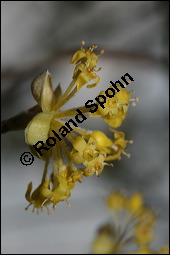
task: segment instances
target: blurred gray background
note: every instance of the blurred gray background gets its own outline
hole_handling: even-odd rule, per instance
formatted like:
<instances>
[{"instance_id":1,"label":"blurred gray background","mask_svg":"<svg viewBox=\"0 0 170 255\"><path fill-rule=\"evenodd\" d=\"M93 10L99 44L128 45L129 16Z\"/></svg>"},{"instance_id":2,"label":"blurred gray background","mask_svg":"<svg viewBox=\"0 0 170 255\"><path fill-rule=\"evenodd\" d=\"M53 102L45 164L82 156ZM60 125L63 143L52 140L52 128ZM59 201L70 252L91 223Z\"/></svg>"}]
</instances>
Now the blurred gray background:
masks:
<instances>
[{"instance_id":1,"label":"blurred gray background","mask_svg":"<svg viewBox=\"0 0 170 255\"><path fill-rule=\"evenodd\" d=\"M2 135L1 145L2 151L2 190L1 194L2 204L2 253L21 254L46 254L65 254L85 254L90 252L90 246L98 228L110 218L105 205L105 197L112 191L121 190L130 195L137 190L143 193L146 204L152 207L157 213L159 219L155 233L154 249L158 248L169 240L169 173L168 168L169 164L168 99L169 86L168 75L168 46L169 40L168 29L169 7L168 1L104 1L83 1L79 2L55 1L1 1L2 41L1 48L2 58L1 77L2 85L1 90L2 120L9 118L35 105L30 89L30 85L34 77L47 68L51 73L54 88L61 82L63 91L70 82L74 66L68 64L73 53L80 45L81 41L85 40L87 45L98 44L99 49L105 49L105 54L100 57L98 67L102 66L104 70L100 71L101 83L95 88L88 91L85 87L66 105L77 107L84 104L88 99L94 99L99 92L108 88L110 80L115 81L127 72L134 78L134 82L128 86L128 90L135 89L135 96L140 97L136 107L129 108L130 114L119 129L126 133L126 139L134 139L134 144L128 146L128 150L131 154L131 159L122 156L122 160L114 163L114 168L105 168L99 179L95 176L84 178L82 184L77 184L69 201L73 207L68 208L65 203L59 204L57 211L50 216L44 214L36 215L22 209L27 205L24 195L28 182L33 181L34 188L39 184L44 164L36 158L32 166L23 166L19 159L22 153L29 150L24 140L24 131L15 131ZM111 137L108 126L101 119L86 121L81 125L94 130L99 127Z\"/></svg>"}]
</instances>

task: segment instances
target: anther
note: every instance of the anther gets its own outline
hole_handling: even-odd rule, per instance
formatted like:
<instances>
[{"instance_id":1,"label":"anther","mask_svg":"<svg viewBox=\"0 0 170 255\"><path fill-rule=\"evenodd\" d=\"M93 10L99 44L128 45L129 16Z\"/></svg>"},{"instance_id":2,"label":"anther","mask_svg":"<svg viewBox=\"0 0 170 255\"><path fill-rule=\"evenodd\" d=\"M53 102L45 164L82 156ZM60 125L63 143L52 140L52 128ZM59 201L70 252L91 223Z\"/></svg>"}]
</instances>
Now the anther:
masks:
<instances>
[{"instance_id":1,"label":"anther","mask_svg":"<svg viewBox=\"0 0 170 255\"><path fill-rule=\"evenodd\" d=\"M93 70L96 72L103 70L102 69L102 67L101 67L97 70Z\"/></svg>"},{"instance_id":2,"label":"anther","mask_svg":"<svg viewBox=\"0 0 170 255\"><path fill-rule=\"evenodd\" d=\"M136 98L132 98L128 101L134 101L138 102L139 100L139 98L137 96Z\"/></svg>"},{"instance_id":3,"label":"anther","mask_svg":"<svg viewBox=\"0 0 170 255\"><path fill-rule=\"evenodd\" d=\"M57 208L56 205L52 205L54 206L52 207L54 211L58 209Z\"/></svg>"},{"instance_id":4,"label":"anther","mask_svg":"<svg viewBox=\"0 0 170 255\"><path fill-rule=\"evenodd\" d=\"M99 177L99 174L97 169L95 172L97 177Z\"/></svg>"},{"instance_id":5,"label":"anther","mask_svg":"<svg viewBox=\"0 0 170 255\"><path fill-rule=\"evenodd\" d=\"M102 168L102 164L100 163L99 163L95 165L95 169L98 170Z\"/></svg>"},{"instance_id":6,"label":"anther","mask_svg":"<svg viewBox=\"0 0 170 255\"><path fill-rule=\"evenodd\" d=\"M35 205L32 210L32 213L34 213L35 209Z\"/></svg>"},{"instance_id":7,"label":"anther","mask_svg":"<svg viewBox=\"0 0 170 255\"><path fill-rule=\"evenodd\" d=\"M92 44L92 48L95 49L98 47L95 43L93 46Z\"/></svg>"},{"instance_id":8,"label":"anther","mask_svg":"<svg viewBox=\"0 0 170 255\"><path fill-rule=\"evenodd\" d=\"M81 44L83 47L85 45L85 41L82 41Z\"/></svg>"},{"instance_id":9,"label":"anther","mask_svg":"<svg viewBox=\"0 0 170 255\"><path fill-rule=\"evenodd\" d=\"M66 199L67 206L70 207L71 207L71 205Z\"/></svg>"},{"instance_id":10,"label":"anther","mask_svg":"<svg viewBox=\"0 0 170 255\"><path fill-rule=\"evenodd\" d=\"M41 209L42 214L44 211L43 206Z\"/></svg>"},{"instance_id":11,"label":"anther","mask_svg":"<svg viewBox=\"0 0 170 255\"><path fill-rule=\"evenodd\" d=\"M89 144L94 145L95 145L95 142L92 142Z\"/></svg>"},{"instance_id":12,"label":"anther","mask_svg":"<svg viewBox=\"0 0 170 255\"><path fill-rule=\"evenodd\" d=\"M87 70L89 73L93 73L93 70L89 68L87 68Z\"/></svg>"},{"instance_id":13,"label":"anther","mask_svg":"<svg viewBox=\"0 0 170 255\"><path fill-rule=\"evenodd\" d=\"M45 204L45 206L47 210L47 214L50 215L51 215L51 213L47 206Z\"/></svg>"},{"instance_id":14,"label":"anther","mask_svg":"<svg viewBox=\"0 0 170 255\"><path fill-rule=\"evenodd\" d=\"M133 144L133 140L126 140L127 143Z\"/></svg>"},{"instance_id":15,"label":"anther","mask_svg":"<svg viewBox=\"0 0 170 255\"><path fill-rule=\"evenodd\" d=\"M129 94L131 94L135 93L135 90L131 90L133 91L129 91Z\"/></svg>"}]
</instances>

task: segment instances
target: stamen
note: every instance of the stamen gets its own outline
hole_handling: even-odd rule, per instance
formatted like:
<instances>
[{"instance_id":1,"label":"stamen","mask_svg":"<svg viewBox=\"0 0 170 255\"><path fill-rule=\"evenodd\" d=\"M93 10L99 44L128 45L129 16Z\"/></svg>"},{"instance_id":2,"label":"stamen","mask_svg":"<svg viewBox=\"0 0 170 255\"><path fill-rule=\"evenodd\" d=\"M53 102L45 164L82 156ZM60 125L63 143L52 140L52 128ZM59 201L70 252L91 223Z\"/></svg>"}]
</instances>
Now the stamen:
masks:
<instances>
[{"instance_id":1,"label":"stamen","mask_svg":"<svg viewBox=\"0 0 170 255\"><path fill-rule=\"evenodd\" d=\"M104 49L99 52L101 53L96 56L98 57L103 54L104 54L105 50Z\"/></svg>"},{"instance_id":2,"label":"stamen","mask_svg":"<svg viewBox=\"0 0 170 255\"><path fill-rule=\"evenodd\" d=\"M29 206L30 208L31 202L27 207L23 208L26 210L24 211L28 210Z\"/></svg>"},{"instance_id":3,"label":"stamen","mask_svg":"<svg viewBox=\"0 0 170 255\"><path fill-rule=\"evenodd\" d=\"M99 174L97 169L95 172L97 177L99 177Z\"/></svg>"},{"instance_id":4,"label":"stamen","mask_svg":"<svg viewBox=\"0 0 170 255\"><path fill-rule=\"evenodd\" d=\"M132 107L136 106L136 103L134 102L128 104L132 106L134 106Z\"/></svg>"},{"instance_id":5,"label":"stamen","mask_svg":"<svg viewBox=\"0 0 170 255\"><path fill-rule=\"evenodd\" d=\"M34 214L35 208L35 206L33 206L32 214L33 212Z\"/></svg>"},{"instance_id":6,"label":"stamen","mask_svg":"<svg viewBox=\"0 0 170 255\"><path fill-rule=\"evenodd\" d=\"M93 46L92 44L92 48L94 48L94 49L98 47L95 43Z\"/></svg>"},{"instance_id":7,"label":"stamen","mask_svg":"<svg viewBox=\"0 0 170 255\"><path fill-rule=\"evenodd\" d=\"M87 67L87 71L90 73L94 73L94 71L92 69L88 68Z\"/></svg>"},{"instance_id":8,"label":"stamen","mask_svg":"<svg viewBox=\"0 0 170 255\"><path fill-rule=\"evenodd\" d=\"M52 208L53 208L54 211L58 209L57 208L55 204L54 204Z\"/></svg>"},{"instance_id":9,"label":"stamen","mask_svg":"<svg viewBox=\"0 0 170 255\"><path fill-rule=\"evenodd\" d=\"M66 200L67 206L70 207L71 207L71 204L67 201L69 200Z\"/></svg>"},{"instance_id":10,"label":"stamen","mask_svg":"<svg viewBox=\"0 0 170 255\"><path fill-rule=\"evenodd\" d=\"M85 41L82 41L81 44L83 47L85 45Z\"/></svg>"},{"instance_id":11,"label":"stamen","mask_svg":"<svg viewBox=\"0 0 170 255\"><path fill-rule=\"evenodd\" d=\"M129 91L129 94L131 94L135 93L135 90L131 90L133 91Z\"/></svg>"},{"instance_id":12,"label":"stamen","mask_svg":"<svg viewBox=\"0 0 170 255\"><path fill-rule=\"evenodd\" d=\"M126 157L130 158L131 155L127 153L124 151L122 151L122 155L123 153Z\"/></svg>"},{"instance_id":13,"label":"stamen","mask_svg":"<svg viewBox=\"0 0 170 255\"><path fill-rule=\"evenodd\" d=\"M128 101L134 101L138 102L139 100L139 98L137 96L136 98L132 98Z\"/></svg>"},{"instance_id":14,"label":"stamen","mask_svg":"<svg viewBox=\"0 0 170 255\"><path fill-rule=\"evenodd\" d=\"M92 45L91 48L90 46L88 50L91 52L93 52L93 50L97 48L97 45Z\"/></svg>"},{"instance_id":15,"label":"stamen","mask_svg":"<svg viewBox=\"0 0 170 255\"><path fill-rule=\"evenodd\" d=\"M104 167L106 165L113 167L115 166L111 163L103 163Z\"/></svg>"},{"instance_id":16,"label":"stamen","mask_svg":"<svg viewBox=\"0 0 170 255\"><path fill-rule=\"evenodd\" d=\"M41 205L42 208L44 205L49 199L47 199L49 198L45 199Z\"/></svg>"},{"instance_id":17,"label":"stamen","mask_svg":"<svg viewBox=\"0 0 170 255\"><path fill-rule=\"evenodd\" d=\"M43 207L41 207L41 211L43 214L44 210Z\"/></svg>"},{"instance_id":18,"label":"stamen","mask_svg":"<svg viewBox=\"0 0 170 255\"><path fill-rule=\"evenodd\" d=\"M96 72L98 72L102 70L102 67L101 67L97 70L93 70Z\"/></svg>"},{"instance_id":19,"label":"stamen","mask_svg":"<svg viewBox=\"0 0 170 255\"><path fill-rule=\"evenodd\" d=\"M51 215L51 213L46 204L45 206L47 210L47 214L50 215Z\"/></svg>"},{"instance_id":20,"label":"stamen","mask_svg":"<svg viewBox=\"0 0 170 255\"><path fill-rule=\"evenodd\" d=\"M126 140L127 143L133 144L133 140Z\"/></svg>"},{"instance_id":21,"label":"stamen","mask_svg":"<svg viewBox=\"0 0 170 255\"><path fill-rule=\"evenodd\" d=\"M38 216L39 212L39 208L37 208L36 213Z\"/></svg>"}]
</instances>

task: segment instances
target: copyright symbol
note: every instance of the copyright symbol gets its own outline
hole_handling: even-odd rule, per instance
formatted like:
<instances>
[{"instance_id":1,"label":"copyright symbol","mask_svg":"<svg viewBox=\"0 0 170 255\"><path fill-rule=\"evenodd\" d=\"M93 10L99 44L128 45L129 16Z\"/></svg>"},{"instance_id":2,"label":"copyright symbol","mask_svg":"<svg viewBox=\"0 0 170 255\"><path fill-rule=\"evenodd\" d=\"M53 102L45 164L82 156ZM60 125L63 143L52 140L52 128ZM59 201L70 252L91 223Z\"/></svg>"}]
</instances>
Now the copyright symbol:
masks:
<instances>
[{"instance_id":1,"label":"copyright symbol","mask_svg":"<svg viewBox=\"0 0 170 255\"><path fill-rule=\"evenodd\" d=\"M21 155L20 160L22 164L28 166L26 165L31 165L33 163L34 159L33 155L29 152L25 152Z\"/></svg>"}]
</instances>

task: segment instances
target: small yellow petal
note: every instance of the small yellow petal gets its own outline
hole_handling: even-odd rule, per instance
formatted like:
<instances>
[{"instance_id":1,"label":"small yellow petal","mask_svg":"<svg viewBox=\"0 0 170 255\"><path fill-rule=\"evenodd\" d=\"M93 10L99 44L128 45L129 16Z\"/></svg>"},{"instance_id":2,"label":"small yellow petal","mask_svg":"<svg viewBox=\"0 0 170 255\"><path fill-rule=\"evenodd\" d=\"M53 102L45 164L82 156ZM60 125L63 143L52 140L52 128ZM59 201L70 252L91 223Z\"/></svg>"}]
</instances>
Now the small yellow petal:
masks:
<instances>
[{"instance_id":1,"label":"small yellow petal","mask_svg":"<svg viewBox=\"0 0 170 255\"><path fill-rule=\"evenodd\" d=\"M73 147L78 151L82 151L86 148L86 144L85 140L81 137L77 137L73 144Z\"/></svg>"},{"instance_id":2,"label":"small yellow petal","mask_svg":"<svg viewBox=\"0 0 170 255\"><path fill-rule=\"evenodd\" d=\"M137 193L133 194L133 196L129 199L129 203L128 203L129 205L129 209L134 212L136 212L140 210L142 208L143 204L143 198L141 194L140 193Z\"/></svg>"},{"instance_id":3,"label":"small yellow petal","mask_svg":"<svg viewBox=\"0 0 170 255\"><path fill-rule=\"evenodd\" d=\"M25 197L29 203L31 200L31 196L30 196L32 189L32 183L31 181L28 185L27 190L25 194Z\"/></svg>"},{"instance_id":4,"label":"small yellow petal","mask_svg":"<svg viewBox=\"0 0 170 255\"><path fill-rule=\"evenodd\" d=\"M112 146L113 144L113 143L103 132L99 131L95 131L91 133L92 137L94 137L98 144L98 146L105 147Z\"/></svg>"}]
</instances>

